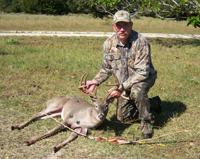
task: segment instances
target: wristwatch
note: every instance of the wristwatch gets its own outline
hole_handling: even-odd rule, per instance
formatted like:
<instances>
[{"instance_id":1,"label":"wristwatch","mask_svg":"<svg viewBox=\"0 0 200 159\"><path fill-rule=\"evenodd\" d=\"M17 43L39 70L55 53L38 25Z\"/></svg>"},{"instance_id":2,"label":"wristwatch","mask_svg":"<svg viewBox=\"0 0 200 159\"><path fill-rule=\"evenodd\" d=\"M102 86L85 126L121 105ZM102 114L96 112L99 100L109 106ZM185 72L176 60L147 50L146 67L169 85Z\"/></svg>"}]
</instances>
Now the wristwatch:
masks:
<instances>
[{"instance_id":1,"label":"wristwatch","mask_svg":"<svg viewBox=\"0 0 200 159\"><path fill-rule=\"evenodd\" d=\"M121 85L117 88L120 89L121 92L123 92L123 88L121 86Z\"/></svg>"}]
</instances>

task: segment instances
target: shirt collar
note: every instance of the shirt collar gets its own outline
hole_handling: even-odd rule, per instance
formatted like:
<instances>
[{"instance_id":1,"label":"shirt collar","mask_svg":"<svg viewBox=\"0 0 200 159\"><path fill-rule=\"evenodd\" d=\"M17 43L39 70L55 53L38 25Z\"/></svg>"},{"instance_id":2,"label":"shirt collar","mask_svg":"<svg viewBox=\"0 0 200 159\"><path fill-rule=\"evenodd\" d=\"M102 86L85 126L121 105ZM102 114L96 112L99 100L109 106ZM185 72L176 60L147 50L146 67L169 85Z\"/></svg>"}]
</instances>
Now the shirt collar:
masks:
<instances>
[{"instance_id":1,"label":"shirt collar","mask_svg":"<svg viewBox=\"0 0 200 159\"><path fill-rule=\"evenodd\" d=\"M122 46L123 47L129 44L130 42L131 44L134 38L133 35L134 33L133 32L135 31L131 30L131 32L125 45L120 42L117 36L117 34L115 34L115 46Z\"/></svg>"}]
</instances>

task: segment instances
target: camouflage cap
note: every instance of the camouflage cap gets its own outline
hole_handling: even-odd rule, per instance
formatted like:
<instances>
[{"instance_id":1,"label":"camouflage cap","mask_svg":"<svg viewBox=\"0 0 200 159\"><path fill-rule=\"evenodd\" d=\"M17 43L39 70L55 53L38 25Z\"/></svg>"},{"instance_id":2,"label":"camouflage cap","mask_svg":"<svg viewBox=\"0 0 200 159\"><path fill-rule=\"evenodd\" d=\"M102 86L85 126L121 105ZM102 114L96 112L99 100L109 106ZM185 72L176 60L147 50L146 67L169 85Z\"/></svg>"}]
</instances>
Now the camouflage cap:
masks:
<instances>
[{"instance_id":1,"label":"camouflage cap","mask_svg":"<svg viewBox=\"0 0 200 159\"><path fill-rule=\"evenodd\" d=\"M121 21L126 22L131 22L131 16L130 15L127 11L123 10L119 10L121 11L117 11L114 16L113 19L113 23L116 23Z\"/></svg>"}]
</instances>

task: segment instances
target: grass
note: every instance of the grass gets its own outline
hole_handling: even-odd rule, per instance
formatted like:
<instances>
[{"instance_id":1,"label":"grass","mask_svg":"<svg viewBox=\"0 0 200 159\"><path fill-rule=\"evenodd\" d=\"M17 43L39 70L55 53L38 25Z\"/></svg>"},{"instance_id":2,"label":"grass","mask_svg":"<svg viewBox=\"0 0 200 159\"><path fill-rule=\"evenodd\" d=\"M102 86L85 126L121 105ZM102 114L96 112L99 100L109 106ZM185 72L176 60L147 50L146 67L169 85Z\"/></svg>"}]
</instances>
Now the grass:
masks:
<instances>
[{"instance_id":1,"label":"grass","mask_svg":"<svg viewBox=\"0 0 200 159\"><path fill-rule=\"evenodd\" d=\"M67 145L56 154L53 153L53 147L67 138L71 132L67 131L62 131L48 138L42 140L29 147L23 145L23 142L44 133L52 128L56 125L55 121L50 119L32 122L31 124L20 131L11 131L10 127L27 119L36 112L42 110L45 106L45 102L53 97L63 95L76 96L80 96L90 101L89 97L81 92L77 88L80 77L83 72L90 72L88 79L92 79L99 69L101 65L102 49L102 44L105 38L96 38L82 37L78 38L68 37L14 37L18 40L17 44L0 43L0 100L1 112L0 116L1 126L1 133L0 137L1 143L0 158L4 158L8 156L10 158L66 158L67 155L70 158L165 158L199 158L200 153L199 122L200 103L199 99L200 91L200 69L198 63L200 59L198 52L200 43L200 40L168 39L149 39L152 46L152 57L155 68L158 70L158 78L155 85L149 93L149 98L157 95L161 96L163 112L159 114L154 113L155 119L155 126L163 127L165 128L155 128L154 138L165 135L168 136L148 141L150 143L162 143L167 146L154 146L149 144L143 145L118 145L101 141L95 141L80 137ZM115 123L115 102L110 107L109 113L105 122L96 130L91 131L89 135L99 135L110 138L117 136L124 139L132 140L134 135L135 139L142 140L140 132L140 127L137 122L132 125L126 124ZM98 92L98 97L103 97L108 87L103 84ZM188 132L184 132L174 133L184 129L189 130Z\"/></svg>"},{"instance_id":2,"label":"grass","mask_svg":"<svg viewBox=\"0 0 200 159\"><path fill-rule=\"evenodd\" d=\"M90 15L70 14L66 16L59 16L41 15L19 14L8 14L0 13L0 30L16 30L14 31L22 30L35 31L39 30L44 31L83 31L106 32L113 32L112 23L112 18L106 18L102 19L98 18L94 18ZM185 21L162 20L161 19L142 17L132 18L133 24L133 28L137 31L143 33L158 33L191 34L199 34L200 30L199 28L195 28L192 26L187 26L187 22Z\"/></svg>"},{"instance_id":3,"label":"grass","mask_svg":"<svg viewBox=\"0 0 200 159\"><path fill-rule=\"evenodd\" d=\"M17 39L9 39L5 40L4 39L0 40L0 43L15 44L18 43Z\"/></svg>"},{"instance_id":4,"label":"grass","mask_svg":"<svg viewBox=\"0 0 200 159\"><path fill-rule=\"evenodd\" d=\"M149 92L149 98L158 95L162 98L162 112L158 114L154 112L155 120L154 138L147 143L161 143L167 146L157 146L149 144L139 145L118 145L101 141L90 140L86 138L80 137L67 145L56 154L53 153L53 147L65 140L70 135L70 131L61 131L50 137L39 141L30 146L24 146L24 142L46 132L54 127L57 123L53 120L49 119L32 122L31 124L20 131L11 131L11 126L26 120L36 112L40 111L45 108L45 102L54 97L63 95L74 96L79 96L91 102L88 96L79 91L77 87L82 73L86 72L90 72L88 79L92 79L99 70L101 66L102 54L102 44L106 38L74 37L3 37L0 43L0 106L1 110L0 117L0 158L29 158L27 159L44 158L52 159L59 158L132 158L200 158L200 126L199 121L200 115L200 72L199 61L200 39L175 39L149 38L152 50L152 57L153 63L158 73L158 78L155 85ZM84 31L105 31L112 31L110 19L95 19L87 15L82 16L78 15L60 16L31 15L19 14L0 14L0 30L66 30L65 26L60 23L67 23L66 19L71 17L74 22L68 21L69 26L69 30ZM133 135L135 140L142 140L140 128L137 121L132 124L125 124L117 123L115 118L116 104L116 100L110 107L107 119L98 129L89 132L90 135L100 135L104 137L112 138L117 136L122 139L133 140ZM146 29L150 32L151 25L155 24L159 22L161 28L165 25L172 23L175 29L169 26L170 33L188 33L198 34L194 28L188 27L185 32L181 31L179 24L181 23L182 27L186 26L186 22L176 22L172 21L163 23L161 20L141 17L143 18L134 20L143 25L139 29ZM110 89L104 84L99 87L98 97L104 97L106 90ZM165 29L160 29L159 31L165 33L169 31ZM13 39L18 43L10 42L4 42L9 40ZM146 22L149 22L149 27L144 27ZM152 32L157 32L158 30L152 27ZM89 24L95 24L90 29ZM185 133L181 130L189 130Z\"/></svg>"}]
</instances>

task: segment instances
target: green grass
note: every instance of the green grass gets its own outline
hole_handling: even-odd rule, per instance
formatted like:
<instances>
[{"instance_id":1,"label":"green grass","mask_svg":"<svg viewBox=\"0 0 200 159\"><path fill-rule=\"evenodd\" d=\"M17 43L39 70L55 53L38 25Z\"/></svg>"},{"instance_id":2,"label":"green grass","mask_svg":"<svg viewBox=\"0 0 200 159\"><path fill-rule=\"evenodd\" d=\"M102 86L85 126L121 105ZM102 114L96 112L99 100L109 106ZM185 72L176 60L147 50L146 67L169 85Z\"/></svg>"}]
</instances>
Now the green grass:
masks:
<instances>
[{"instance_id":1,"label":"green grass","mask_svg":"<svg viewBox=\"0 0 200 159\"><path fill-rule=\"evenodd\" d=\"M71 131L61 131L50 137L42 140L30 146L24 146L23 142L44 133L53 128L57 123L53 120L49 119L32 122L31 124L20 131L11 131L10 127L15 124L22 122L35 113L43 109L47 100L60 95L79 96L89 101L89 97L77 89L81 74L85 72L90 72L88 79L92 79L99 70L101 66L102 54L102 44L106 38L72 37L5 37L5 39L15 38L19 43L0 43L0 105L1 109L0 118L0 158L44 158L200 158L200 126L199 122L200 116L200 73L199 60L200 40L172 39L165 39L159 38L149 39L152 49L152 59L155 67L158 72L158 78L154 86L149 93L149 98L158 95L162 98L162 105L163 111L159 114L153 112L155 119L155 126L159 126L154 131L154 138L147 143L164 143L166 147L147 144L145 145L118 145L101 141L90 140L82 137L79 137L75 140L67 145L56 154L53 153L53 147L65 140L69 135ZM100 135L105 137L112 138L117 136L123 139L132 140L134 135L135 139L142 140L140 128L137 122L132 125L116 123L115 113L116 109L116 100L110 107L107 119L98 129L89 132L90 135ZM100 87L97 95L103 98L108 87L103 84ZM184 129L189 130L188 132L184 132L174 133ZM156 138L165 135L164 137Z\"/></svg>"},{"instance_id":2,"label":"green grass","mask_svg":"<svg viewBox=\"0 0 200 159\"><path fill-rule=\"evenodd\" d=\"M18 40L16 39L8 39L6 40L2 39L1 41L0 39L0 43L14 44L18 43Z\"/></svg>"}]
</instances>

